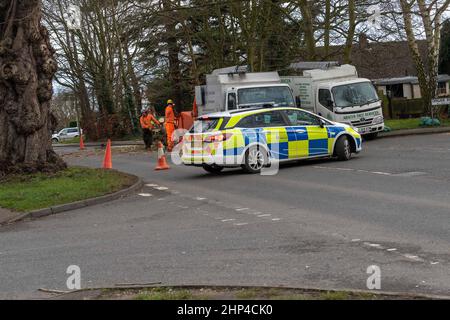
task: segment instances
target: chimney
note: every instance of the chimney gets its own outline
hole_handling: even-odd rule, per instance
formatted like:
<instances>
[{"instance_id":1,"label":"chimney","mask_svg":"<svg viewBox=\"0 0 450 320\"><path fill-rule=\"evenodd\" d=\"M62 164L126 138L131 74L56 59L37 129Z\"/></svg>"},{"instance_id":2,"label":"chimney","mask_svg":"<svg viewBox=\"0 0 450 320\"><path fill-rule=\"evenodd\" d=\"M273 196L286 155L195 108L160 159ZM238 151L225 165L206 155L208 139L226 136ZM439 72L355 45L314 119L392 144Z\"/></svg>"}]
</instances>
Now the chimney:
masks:
<instances>
[{"instance_id":1,"label":"chimney","mask_svg":"<svg viewBox=\"0 0 450 320\"><path fill-rule=\"evenodd\" d=\"M367 36L365 33L361 33L360 35L359 33L359 48L362 50L368 49L368 44L369 44Z\"/></svg>"}]
</instances>

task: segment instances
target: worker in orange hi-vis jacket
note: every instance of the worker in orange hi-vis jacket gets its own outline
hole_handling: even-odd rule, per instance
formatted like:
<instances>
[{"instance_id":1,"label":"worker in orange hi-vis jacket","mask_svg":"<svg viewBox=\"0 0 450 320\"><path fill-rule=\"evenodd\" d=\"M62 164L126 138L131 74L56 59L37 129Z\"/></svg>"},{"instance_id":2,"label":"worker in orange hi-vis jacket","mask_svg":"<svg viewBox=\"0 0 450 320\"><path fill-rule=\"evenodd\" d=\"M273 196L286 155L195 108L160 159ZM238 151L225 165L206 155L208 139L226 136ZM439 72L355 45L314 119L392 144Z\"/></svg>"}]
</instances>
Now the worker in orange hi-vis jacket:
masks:
<instances>
[{"instance_id":1,"label":"worker in orange hi-vis jacket","mask_svg":"<svg viewBox=\"0 0 450 320\"><path fill-rule=\"evenodd\" d=\"M167 106L165 110L165 125L167 137L168 152L170 152L173 150L174 144L173 138L173 134L175 130L175 118L174 105L173 100L169 99L167 102Z\"/></svg>"},{"instance_id":2,"label":"worker in orange hi-vis jacket","mask_svg":"<svg viewBox=\"0 0 450 320\"><path fill-rule=\"evenodd\" d=\"M140 118L140 122L143 132L143 137L146 149L151 149L151 148L153 141L153 134L152 130L153 130L155 125L161 125L161 124L155 117L150 109L146 109L143 113Z\"/></svg>"}]
</instances>

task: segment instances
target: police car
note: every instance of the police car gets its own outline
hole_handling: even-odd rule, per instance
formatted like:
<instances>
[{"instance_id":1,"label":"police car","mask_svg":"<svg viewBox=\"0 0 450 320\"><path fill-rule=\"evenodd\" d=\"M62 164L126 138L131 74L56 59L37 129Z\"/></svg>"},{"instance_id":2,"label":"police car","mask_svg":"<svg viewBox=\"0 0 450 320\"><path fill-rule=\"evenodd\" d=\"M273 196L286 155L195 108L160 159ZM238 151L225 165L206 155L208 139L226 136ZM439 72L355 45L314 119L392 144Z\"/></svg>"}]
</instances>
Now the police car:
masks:
<instances>
[{"instance_id":1,"label":"police car","mask_svg":"<svg viewBox=\"0 0 450 320\"><path fill-rule=\"evenodd\" d=\"M203 167L207 172L216 173L227 167L241 167L249 173L259 173L265 167L274 162L280 162L314 158L333 157L343 161L350 159L353 153L359 153L362 149L362 139L360 134L349 125L332 122L324 118L304 110L292 107L276 107L274 108L243 109L206 115L198 118L191 130L184 136L182 147L182 162L186 165Z\"/></svg>"}]
</instances>

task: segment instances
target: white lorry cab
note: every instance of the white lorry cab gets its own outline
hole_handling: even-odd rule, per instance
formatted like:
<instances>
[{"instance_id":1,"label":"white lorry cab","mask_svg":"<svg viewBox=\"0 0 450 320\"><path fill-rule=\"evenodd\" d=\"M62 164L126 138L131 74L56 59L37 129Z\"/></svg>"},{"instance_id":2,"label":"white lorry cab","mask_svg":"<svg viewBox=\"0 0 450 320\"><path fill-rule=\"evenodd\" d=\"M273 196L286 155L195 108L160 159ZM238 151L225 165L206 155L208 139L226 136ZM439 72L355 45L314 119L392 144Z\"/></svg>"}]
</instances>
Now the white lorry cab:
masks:
<instances>
[{"instance_id":1,"label":"white lorry cab","mask_svg":"<svg viewBox=\"0 0 450 320\"><path fill-rule=\"evenodd\" d=\"M330 120L336 122L348 124L356 128L359 133L369 138L375 138L379 132L384 131L384 121L380 99L373 84L369 79L359 78L356 68L351 65L332 65L324 69L316 69L303 71L303 75L299 76L293 76L281 77L282 82L289 85L292 89L297 103L303 109L313 112Z\"/></svg>"},{"instance_id":2,"label":"white lorry cab","mask_svg":"<svg viewBox=\"0 0 450 320\"><path fill-rule=\"evenodd\" d=\"M237 110L239 109L263 107L296 107L296 103L293 95L293 91L288 84L282 82L280 77L277 72L247 72L247 68L245 67L232 67L214 70L213 73L206 76L206 85L196 87L196 100L199 116L212 113Z\"/></svg>"}]
</instances>

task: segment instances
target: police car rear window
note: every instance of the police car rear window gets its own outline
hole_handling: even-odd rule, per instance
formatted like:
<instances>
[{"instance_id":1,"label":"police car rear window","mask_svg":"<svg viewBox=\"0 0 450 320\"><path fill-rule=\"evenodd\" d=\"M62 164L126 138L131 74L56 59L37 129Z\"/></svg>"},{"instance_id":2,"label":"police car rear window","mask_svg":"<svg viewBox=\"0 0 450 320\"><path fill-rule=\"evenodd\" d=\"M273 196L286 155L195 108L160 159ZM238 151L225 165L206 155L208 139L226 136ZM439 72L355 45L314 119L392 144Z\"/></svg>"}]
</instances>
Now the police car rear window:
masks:
<instances>
[{"instance_id":1,"label":"police car rear window","mask_svg":"<svg viewBox=\"0 0 450 320\"><path fill-rule=\"evenodd\" d=\"M284 126L286 125L284 121L280 112L276 111L267 112L248 116L244 118L238 123L237 127L246 128L261 127L280 126Z\"/></svg>"},{"instance_id":2,"label":"police car rear window","mask_svg":"<svg viewBox=\"0 0 450 320\"><path fill-rule=\"evenodd\" d=\"M217 127L219 123L222 118L201 118L194 122L194 124L190 131L190 133L201 133L210 132L216 130Z\"/></svg>"}]
</instances>

